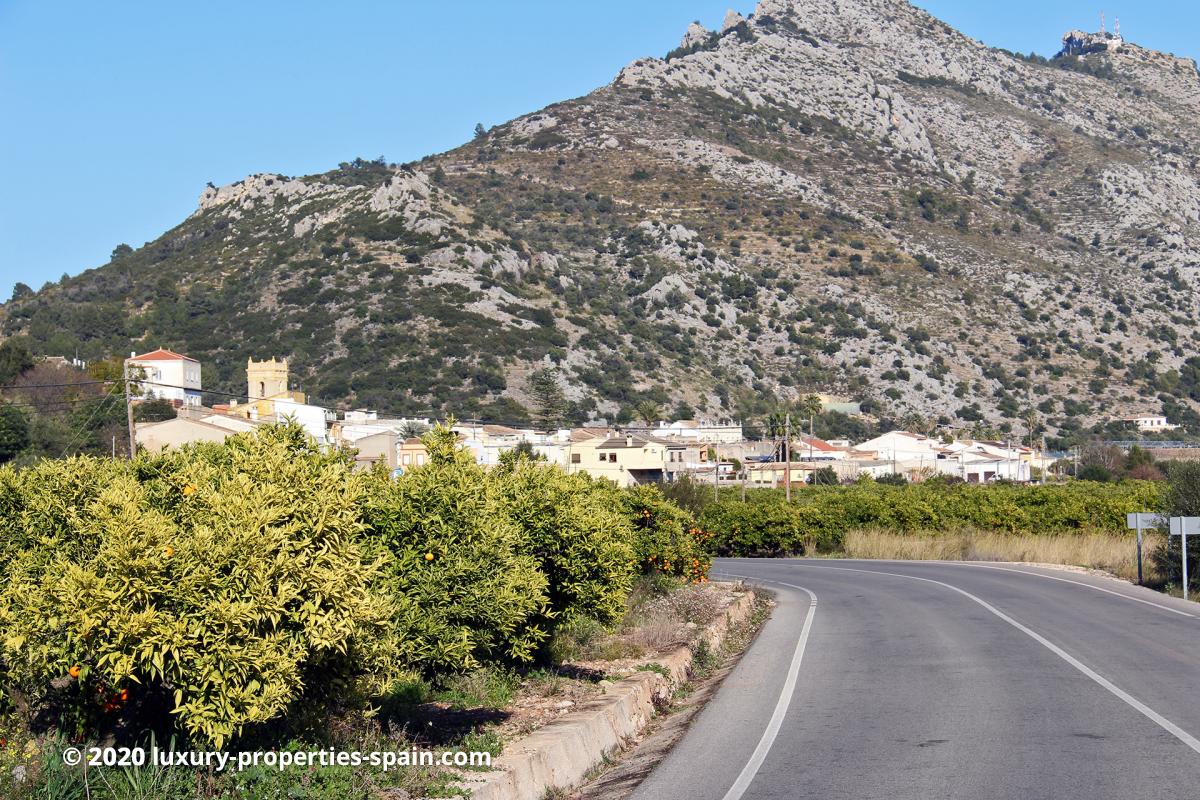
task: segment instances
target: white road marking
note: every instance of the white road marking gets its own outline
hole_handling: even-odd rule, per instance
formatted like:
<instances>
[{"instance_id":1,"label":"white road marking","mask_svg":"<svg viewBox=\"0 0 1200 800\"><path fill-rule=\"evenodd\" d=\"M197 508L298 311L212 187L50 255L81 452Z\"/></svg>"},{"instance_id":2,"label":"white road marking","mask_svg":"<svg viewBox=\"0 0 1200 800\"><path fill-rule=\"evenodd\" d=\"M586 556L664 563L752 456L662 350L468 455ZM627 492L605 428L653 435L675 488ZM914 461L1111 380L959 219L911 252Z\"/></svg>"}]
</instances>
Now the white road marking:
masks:
<instances>
[{"instance_id":1,"label":"white road marking","mask_svg":"<svg viewBox=\"0 0 1200 800\"><path fill-rule=\"evenodd\" d=\"M962 589L942 581L910 575L872 570L843 567L820 566L807 563L793 563L794 566L892 576L935 584L956 592L970 599L1013 627L1029 636L1065 661L1077 670L1168 732L1195 752L1200 754L1200 740L1190 734L1080 661L1057 645L978 597Z\"/></svg>"},{"instance_id":2,"label":"white road marking","mask_svg":"<svg viewBox=\"0 0 1200 800\"><path fill-rule=\"evenodd\" d=\"M1084 582L1045 574L1023 569L996 565L967 562L938 561L930 563L945 564L1019 573L1056 581L1068 583L1102 592L1135 602L1147 605L1185 617L1195 618L1196 615L1162 604Z\"/></svg>"},{"instance_id":3,"label":"white road marking","mask_svg":"<svg viewBox=\"0 0 1200 800\"><path fill-rule=\"evenodd\" d=\"M818 602L815 594L806 588L776 581L768 581L806 592L810 598L810 604L783 687L772 715L764 732L750 758L722 800L739 800L744 794L764 761L776 738L790 704L797 681L799 672ZM722 572L717 574L733 577L745 577Z\"/></svg>"}]
</instances>

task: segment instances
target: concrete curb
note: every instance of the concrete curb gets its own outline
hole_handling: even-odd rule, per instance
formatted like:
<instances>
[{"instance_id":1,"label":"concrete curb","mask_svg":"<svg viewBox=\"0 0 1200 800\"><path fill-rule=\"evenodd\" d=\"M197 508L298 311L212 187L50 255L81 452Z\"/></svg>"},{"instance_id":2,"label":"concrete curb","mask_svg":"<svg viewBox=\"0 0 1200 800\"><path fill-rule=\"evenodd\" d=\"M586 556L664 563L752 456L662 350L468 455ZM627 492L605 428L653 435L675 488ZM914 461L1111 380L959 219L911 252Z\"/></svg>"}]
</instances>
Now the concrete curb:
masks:
<instances>
[{"instance_id":1,"label":"concrete curb","mask_svg":"<svg viewBox=\"0 0 1200 800\"><path fill-rule=\"evenodd\" d=\"M656 710L656 703L666 702L675 687L688 680L693 654L688 646L681 646L655 660L671 674L670 680L657 672L639 672L608 687L604 695L588 703L583 709L564 715L527 736L512 742L494 762L492 772L465 775L461 785L470 790L473 800L540 800L549 788L571 788L582 782L590 770L646 727ZM700 636L713 649L719 647L731 627L749 617L754 604L754 591L748 590L728 606L724 615L706 626Z\"/></svg>"}]
</instances>

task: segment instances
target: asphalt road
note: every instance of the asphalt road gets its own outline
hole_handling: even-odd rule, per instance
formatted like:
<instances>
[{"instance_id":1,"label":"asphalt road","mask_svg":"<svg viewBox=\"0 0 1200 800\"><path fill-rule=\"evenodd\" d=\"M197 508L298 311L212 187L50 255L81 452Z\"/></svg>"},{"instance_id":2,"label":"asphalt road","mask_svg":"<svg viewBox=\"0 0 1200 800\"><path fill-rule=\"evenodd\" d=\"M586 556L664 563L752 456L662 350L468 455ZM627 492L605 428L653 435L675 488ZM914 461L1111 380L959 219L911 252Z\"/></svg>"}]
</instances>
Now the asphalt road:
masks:
<instances>
[{"instance_id":1,"label":"asphalt road","mask_svg":"<svg viewBox=\"0 0 1200 800\"><path fill-rule=\"evenodd\" d=\"M633 793L638 800L906 799L1001 800L1137 798L1200 798L1200 606L1114 581L1069 572L1002 565L932 562L726 559L713 566L714 577L741 576L774 592L779 604L760 636L674 749Z\"/></svg>"}]
</instances>

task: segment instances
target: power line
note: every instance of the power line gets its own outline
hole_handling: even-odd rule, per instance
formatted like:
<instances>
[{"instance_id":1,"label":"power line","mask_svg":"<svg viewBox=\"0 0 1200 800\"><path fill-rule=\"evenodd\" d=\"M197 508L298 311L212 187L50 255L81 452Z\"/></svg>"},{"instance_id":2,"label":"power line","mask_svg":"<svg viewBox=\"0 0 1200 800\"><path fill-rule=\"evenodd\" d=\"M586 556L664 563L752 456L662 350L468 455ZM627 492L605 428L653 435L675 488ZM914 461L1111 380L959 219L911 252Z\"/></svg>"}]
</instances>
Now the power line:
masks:
<instances>
[{"instance_id":1,"label":"power line","mask_svg":"<svg viewBox=\"0 0 1200 800\"><path fill-rule=\"evenodd\" d=\"M118 395L110 393L99 403L76 433L75 433L60 457L65 457L74 445L77 440L89 430L89 426L96 417L101 409L112 399Z\"/></svg>"},{"instance_id":2,"label":"power line","mask_svg":"<svg viewBox=\"0 0 1200 800\"><path fill-rule=\"evenodd\" d=\"M93 385L118 383L119 381L115 380L99 380L81 381L70 383L42 384L14 385L10 385L0 386L0 391L7 390L19 390L50 388L67 388Z\"/></svg>"},{"instance_id":3,"label":"power line","mask_svg":"<svg viewBox=\"0 0 1200 800\"><path fill-rule=\"evenodd\" d=\"M0 407L32 408L45 410L47 406L61 406L52 410L65 410L70 407L79 404L97 401L102 401L115 395L107 394L84 398L66 399L56 399L48 400L44 403L30 402L18 402L0 401Z\"/></svg>"}]
</instances>

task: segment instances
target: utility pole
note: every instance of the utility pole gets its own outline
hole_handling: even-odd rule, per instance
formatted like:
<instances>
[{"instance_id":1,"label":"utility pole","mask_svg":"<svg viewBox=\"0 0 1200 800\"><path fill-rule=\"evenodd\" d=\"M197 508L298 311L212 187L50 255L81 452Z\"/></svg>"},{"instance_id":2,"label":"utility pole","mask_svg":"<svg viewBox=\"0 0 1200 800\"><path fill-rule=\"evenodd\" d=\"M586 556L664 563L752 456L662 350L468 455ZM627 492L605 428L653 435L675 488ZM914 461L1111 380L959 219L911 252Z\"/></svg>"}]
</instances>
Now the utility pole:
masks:
<instances>
[{"instance_id":1,"label":"utility pole","mask_svg":"<svg viewBox=\"0 0 1200 800\"><path fill-rule=\"evenodd\" d=\"M136 437L131 395L129 373L129 366L126 361L123 368L123 374L124 396L126 408L128 434L129 440L129 458L133 459L136 453Z\"/></svg>"},{"instance_id":2,"label":"utility pole","mask_svg":"<svg viewBox=\"0 0 1200 800\"><path fill-rule=\"evenodd\" d=\"M787 462L784 466L784 490L787 501L791 504L792 498L792 412L788 411L784 424L784 457L787 458Z\"/></svg>"},{"instance_id":3,"label":"utility pole","mask_svg":"<svg viewBox=\"0 0 1200 800\"><path fill-rule=\"evenodd\" d=\"M809 439L809 455L810 467L813 460L813 448L814 428L814 417L810 412Z\"/></svg>"},{"instance_id":4,"label":"utility pole","mask_svg":"<svg viewBox=\"0 0 1200 800\"><path fill-rule=\"evenodd\" d=\"M720 458L716 443L714 442L712 448L714 456L714 461L713 465L714 469L714 500L719 502L719 476Z\"/></svg>"}]
</instances>

